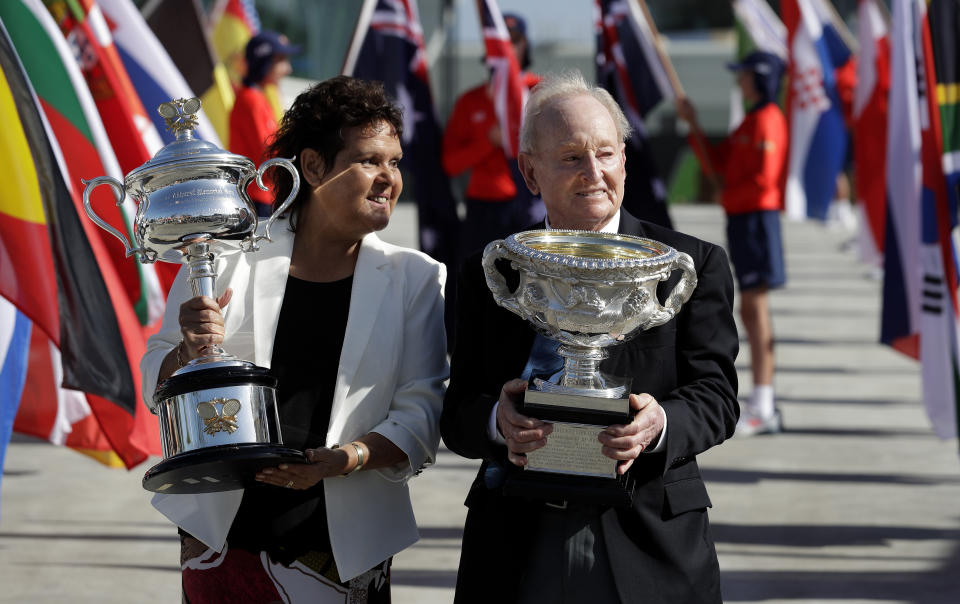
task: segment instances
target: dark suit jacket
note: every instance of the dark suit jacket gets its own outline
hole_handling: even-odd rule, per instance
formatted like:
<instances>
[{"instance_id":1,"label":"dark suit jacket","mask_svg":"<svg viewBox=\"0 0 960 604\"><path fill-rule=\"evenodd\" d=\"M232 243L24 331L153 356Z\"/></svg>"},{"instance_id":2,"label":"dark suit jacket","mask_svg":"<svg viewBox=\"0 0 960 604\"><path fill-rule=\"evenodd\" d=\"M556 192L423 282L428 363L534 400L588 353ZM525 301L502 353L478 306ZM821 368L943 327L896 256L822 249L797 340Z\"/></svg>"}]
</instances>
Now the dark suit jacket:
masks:
<instances>
[{"instance_id":1,"label":"dark suit jacket","mask_svg":"<svg viewBox=\"0 0 960 604\"><path fill-rule=\"evenodd\" d=\"M672 321L641 333L624 345L614 347L600 369L612 375L633 376L632 392L653 394L667 414L665 449L641 455L630 470L637 484L632 507L603 510L601 522L618 592L623 603L721 602L719 569L705 509L711 506L695 456L733 435L739 412L734 361L738 350L738 337L732 312L733 284L726 255L720 247L635 218L621 210L620 232L655 239L691 255L698 274L698 284L690 299ZM508 465L505 447L488 440L488 419L504 383L519 376L527 360L535 333L526 321L495 304L483 277L479 254L467 259L461 270L457 311L457 336L452 358L451 377L441 416L441 433L448 448L462 456L484 460L465 502L468 507L457 587L456 602L513 601L524 572L531 532L544 505L540 502L504 496L499 488L487 489L483 479L488 464ZM679 270L657 289L662 302L679 280ZM505 264L501 268L514 288L517 278Z\"/></svg>"}]
</instances>

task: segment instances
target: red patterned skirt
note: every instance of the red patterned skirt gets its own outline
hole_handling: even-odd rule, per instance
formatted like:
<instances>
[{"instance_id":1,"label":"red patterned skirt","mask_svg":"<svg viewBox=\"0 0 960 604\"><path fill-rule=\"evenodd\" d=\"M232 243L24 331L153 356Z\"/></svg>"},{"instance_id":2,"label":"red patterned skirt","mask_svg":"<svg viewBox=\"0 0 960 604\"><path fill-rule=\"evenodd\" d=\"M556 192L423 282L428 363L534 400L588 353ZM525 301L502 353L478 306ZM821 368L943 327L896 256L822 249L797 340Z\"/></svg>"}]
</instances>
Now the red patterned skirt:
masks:
<instances>
[{"instance_id":1,"label":"red patterned skirt","mask_svg":"<svg viewBox=\"0 0 960 604\"><path fill-rule=\"evenodd\" d=\"M216 552L190 535L181 533L181 566L184 603L193 604L209 604L225 602L268 603L291 603L308 602L312 604L390 604L390 571L391 559L348 581L341 581L332 555L328 552L308 551L291 560L279 560L267 552L230 547L228 543L222 552Z\"/></svg>"}]
</instances>

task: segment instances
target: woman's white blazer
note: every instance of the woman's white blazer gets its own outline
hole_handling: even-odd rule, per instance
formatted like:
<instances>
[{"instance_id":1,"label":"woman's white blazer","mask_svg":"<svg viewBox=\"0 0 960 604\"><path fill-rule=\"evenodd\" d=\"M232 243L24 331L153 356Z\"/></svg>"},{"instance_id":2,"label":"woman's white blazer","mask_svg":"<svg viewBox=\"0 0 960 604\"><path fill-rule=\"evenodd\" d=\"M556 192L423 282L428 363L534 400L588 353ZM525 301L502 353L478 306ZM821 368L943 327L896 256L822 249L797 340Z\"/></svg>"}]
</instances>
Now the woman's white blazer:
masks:
<instances>
[{"instance_id":1,"label":"woman's white blazer","mask_svg":"<svg viewBox=\"0 0 960 604\"><path fill-rule=\"evenodd\" d=\"M324 480L326 509L332 550L342 581L350 579L414 543L419 538L406 481L435 459L439 441L438 421L448 372L442 291L446 276L445 266L419 252L382 242L374 233L363 238L353 280L347 325L339 362L326 445L348 442L373 431L385 436L406 453L409 464ZM273 242L262 243L260 251L222 256L217 262L217 293L233 287L233 297L225 309L225 350L265 368L270 366L276 329L288 276L294 236L284 219L272 227ZM152 504L171 520L215 550L221 551L241 500L243 490L199 495L154 495ZM149 339L141 365L144 399L150 407L162 360L181 340L178 318L180 304L193 296L183 268L170 291L161 330ZM302 342L303 354L326 344L320 340Z\"/></svg>"}]
</instances>

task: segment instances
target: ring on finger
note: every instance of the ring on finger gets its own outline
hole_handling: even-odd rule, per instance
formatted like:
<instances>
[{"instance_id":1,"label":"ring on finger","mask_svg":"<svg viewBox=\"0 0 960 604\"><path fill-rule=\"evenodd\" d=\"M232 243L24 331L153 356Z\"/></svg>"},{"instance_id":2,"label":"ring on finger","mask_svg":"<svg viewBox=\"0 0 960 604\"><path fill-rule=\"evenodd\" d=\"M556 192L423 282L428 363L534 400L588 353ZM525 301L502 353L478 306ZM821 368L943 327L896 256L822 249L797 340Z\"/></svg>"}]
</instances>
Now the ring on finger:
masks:
<instances>
[{"instance_id":1,"label":"ring on finger","mask_svg":"<svg viewBox=\"0 0 960 604\"><path fill-rule=\"evenodd\" d=\"M294 482L295 481L291 480L287 482L285 486L287 488L291 488L294 486Z\"/></svg>"}]
</instances>

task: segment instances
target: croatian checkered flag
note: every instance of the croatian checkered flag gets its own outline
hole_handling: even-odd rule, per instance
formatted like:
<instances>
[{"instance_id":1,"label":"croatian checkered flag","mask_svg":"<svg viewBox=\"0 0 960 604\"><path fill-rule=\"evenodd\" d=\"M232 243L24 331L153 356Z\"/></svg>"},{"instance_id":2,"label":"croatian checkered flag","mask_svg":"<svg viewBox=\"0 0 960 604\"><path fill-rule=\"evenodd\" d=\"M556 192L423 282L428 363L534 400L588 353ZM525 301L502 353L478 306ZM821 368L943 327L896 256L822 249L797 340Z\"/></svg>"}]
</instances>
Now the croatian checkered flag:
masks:
<instances>
[{"instance_id":1,"label":"croatian checkered flag","mask_svg":"<svg viewBox=\"0 0 960 604\"><path fill-rule=\"evenodd\" d=\"M476 0L481 22L486 52L485 62L491 73L491 84L495 109L499 122L502 138L502 147L507 157L514 158L518 155L519 136L523 112L528 93L521 77L519 64L513 50L508 30L495 0Z\"/></svg>"},{"instance_id":2,"label":"croatian checkered flag","mask_svg":"<svg viewBox=\"0 0 960 604\"><path fill-rule=\"evenodd\" d=\"M404 125L402 144L405 153L400 166L412 176L412 192L418 203L420 249L438 260L452 265L455 261L459 229L456 207L448 178L441 166L441 132L434 107L428 76L424 40L415 0L365 0L356 30L344 64L343 73L357 78L382 82L386 91L402 108Z\"/></svg>"},{"instance_id":3,"label":"croatian checkered flag","mask_svg":"<svg viewBox=\"0 0 960 604\"><path fill-rule=\"evenodd\" d=\"M838 93L836 71L851 59L852 54L832 21L830 8L821 0L782 0L781 5L783 20L788 32L789 70L788 109L790 147L785 195L785 208L787 216L794 219L811 218L825 220L836 186L836 177L841 170L846 156L847 134Z\"/></svg>"}]
</instances>

